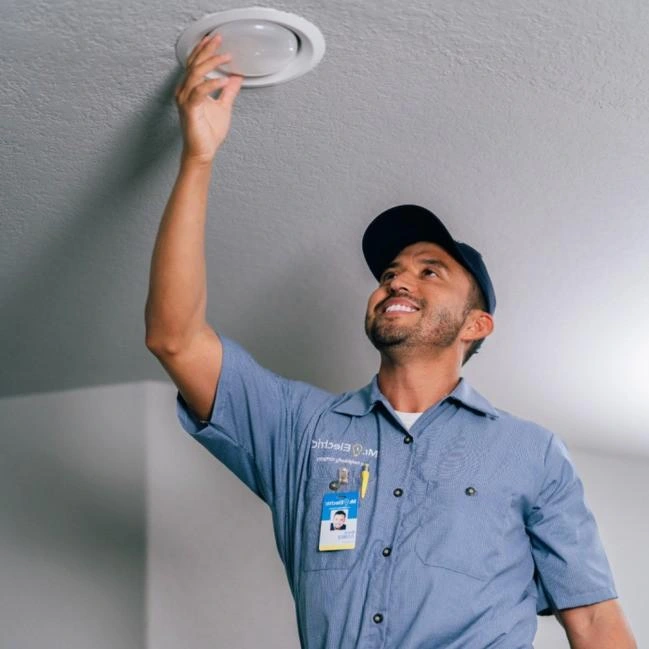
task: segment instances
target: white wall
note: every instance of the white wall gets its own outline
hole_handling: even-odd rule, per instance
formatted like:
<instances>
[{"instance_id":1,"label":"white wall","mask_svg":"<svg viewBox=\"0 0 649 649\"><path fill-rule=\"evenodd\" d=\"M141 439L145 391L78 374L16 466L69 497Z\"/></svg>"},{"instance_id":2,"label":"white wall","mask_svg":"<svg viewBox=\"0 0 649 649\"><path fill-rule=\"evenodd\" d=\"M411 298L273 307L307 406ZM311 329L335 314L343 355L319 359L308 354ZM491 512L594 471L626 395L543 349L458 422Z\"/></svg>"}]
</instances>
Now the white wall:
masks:
<instances>
[{"instance_id":1,"label":"white wall","mask_svg":"<svg viewBox=\"0 0 649 649\"><path fill-rule=\"evenodd\" d=\"M175 413L175 388L170 384L150 382L149 386L148 491L148 614L147 631L150 649L198 649L266 647L299 648L293 603L282 564L276 551L269 508L229 471L181 428Z\"/></svg>"},{"instance_id":2,"label":"white wall","mask_svg":"<svg viewBox=\"0 0 649 649\"><path fill-rule=\"evenodd\" d=\"M239 648L258 646L299 649L292 602L282 564L277 557L268 507L182 429L175 415L175 388L170 384L150 382L149 387L150 420L149 459L148 632L152 649L175 649L182 639L190 649ZM564 439L584 484L587 502L594 512L613 571L622 606L630 622L639 647L649 646L649 621L646 615L645 583L649 577L649 559L644 549L649 545L649 522L646 496L649 492L649 458L604 455L573 447ZM534 643L535 649L570 649L564 630L554 617L538 617L539 629Z\"/></svg>"},{"instance_id":3,"label":"white wall","mask_svg":"<svg viewBox=\"0 0 649 649\"><path fill-rule=\"evenodd\" d=\"M0 399L0 648L5 649L136 649L145 647L145 509L144 384L121 385Z\"/></svg>"}]
</instances>

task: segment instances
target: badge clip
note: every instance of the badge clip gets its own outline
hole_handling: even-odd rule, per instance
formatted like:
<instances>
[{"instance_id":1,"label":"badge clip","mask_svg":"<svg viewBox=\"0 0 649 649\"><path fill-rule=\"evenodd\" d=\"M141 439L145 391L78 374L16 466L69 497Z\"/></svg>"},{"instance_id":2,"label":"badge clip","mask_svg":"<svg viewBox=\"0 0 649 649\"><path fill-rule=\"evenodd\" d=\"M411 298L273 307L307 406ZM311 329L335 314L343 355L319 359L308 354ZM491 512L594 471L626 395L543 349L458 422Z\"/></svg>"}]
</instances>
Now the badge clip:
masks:
<instances>
[{"instance_id":1,"label":"badge clip","mask_svg":"<svg viewBox=\"0 0 649 649\"><path fill-rule=\"evenodd\" d=\"M333 481L329 483L330 490L336 491L342 486L348 485L349 481L349 470L345 467L340 467L338 470L338 479Z\"/></svg>"}]
</instances>

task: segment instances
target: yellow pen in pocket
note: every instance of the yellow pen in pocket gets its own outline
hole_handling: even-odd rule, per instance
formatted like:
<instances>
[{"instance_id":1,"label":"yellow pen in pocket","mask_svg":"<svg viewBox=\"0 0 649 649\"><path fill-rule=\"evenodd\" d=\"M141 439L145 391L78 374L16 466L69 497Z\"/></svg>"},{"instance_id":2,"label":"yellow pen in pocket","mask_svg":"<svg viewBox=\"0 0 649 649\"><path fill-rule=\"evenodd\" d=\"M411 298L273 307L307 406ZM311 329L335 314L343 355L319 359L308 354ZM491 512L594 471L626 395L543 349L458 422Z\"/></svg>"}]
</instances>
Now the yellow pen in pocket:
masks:
<instances>
[{"instance_id":1,"label":"yellow pen in pocket","mask_svg":"<svg viewBox=\"0 0 649 649\"><path fill-rule=\"evenodd\" d=\"M361 470L361 487L360 494L362 500L365 496L366 492L369 481L369 464L363 463Z\"/></svg>"}]
</instances>

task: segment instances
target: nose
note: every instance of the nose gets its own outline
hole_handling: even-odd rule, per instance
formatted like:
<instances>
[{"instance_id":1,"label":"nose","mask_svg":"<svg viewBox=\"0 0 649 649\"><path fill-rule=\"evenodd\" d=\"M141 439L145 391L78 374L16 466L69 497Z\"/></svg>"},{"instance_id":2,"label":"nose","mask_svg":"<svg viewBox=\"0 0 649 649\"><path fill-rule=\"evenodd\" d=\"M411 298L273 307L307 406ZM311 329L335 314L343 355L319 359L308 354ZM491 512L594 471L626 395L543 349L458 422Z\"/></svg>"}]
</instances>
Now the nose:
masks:
<instances>
[{"instance_id":1,"label":"nose","mask_svg":"<svg viewBox=\"0 0 649 649\"><path fill-rule=\"evenodd\" d=\"M414 279L407 271L402 271L394 277L388 282L388 286L390 293L396 293L402 290L409 292L411 292Z\"/></svg>"}]
</instances>

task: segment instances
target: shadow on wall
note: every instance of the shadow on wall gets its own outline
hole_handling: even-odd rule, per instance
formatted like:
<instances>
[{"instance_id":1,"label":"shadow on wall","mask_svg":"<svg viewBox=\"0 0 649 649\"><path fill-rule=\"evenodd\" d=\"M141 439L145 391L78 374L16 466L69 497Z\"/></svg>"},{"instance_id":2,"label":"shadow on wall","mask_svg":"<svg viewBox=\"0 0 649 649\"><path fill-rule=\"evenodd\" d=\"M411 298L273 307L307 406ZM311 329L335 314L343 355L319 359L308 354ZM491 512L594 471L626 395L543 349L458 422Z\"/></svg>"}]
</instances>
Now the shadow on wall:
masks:
<instances>
[{"instance_id":1,"label":"shadow on wall","mask_svg":"<svg viewBox=\"0 0 649 649\"><path fill-rule=\"evenodd\" d=\"M65 230L49 242L49 246L14 285L2 304L3 317L0 323L0 339L18 341L3 348L4 364L14 369L1 387L3 394L16 394L12 386L28 384L31 392L40 390L37 377L33 378L33 365L26 366L22 361L26 358L57 358L57 341L66 339L72 331L101 332L110 311L121 307L123 290L111 270L119 258L121 243L129 241L142 230L141 223L125 222L126 206L141 192L146 180L167 161L167 153L180 139L177 114L173 99L174 89L180 79L180 73L176 71L167 78L146 112L139 114L111 139L111 151L104 160L97 162L98 176L84 179L85 191L65 198L63 202L66 210L75 205ZM99 285L90 287L84 280L84 270L91 263L106 268ZM90 365L94 364L92 340L78 342ZM41 345L27 349L20 341L40 339ZM129 350L125 349L122 355L116 350L115 358L128 357ZM21 331L23 335L16 339L15 331ZM64 381L61 387L69 387Z\"/></svg>"},{"instance_id":2,"label":"shadow on wall","mask_svg":"<svg viewBox=\"0 0 649 649\"><path fill-rule=\"evenodd\" d=\"M128 273L115 265L123 262L123 249L131 249L133 238L140 238L145 249L152 251L159 219L168 195L156 195L156 207L147 207L143 219L125 219L125 215L133 212L133 204L150 195L147 185L167 165L182 139L173 94L182 72L176 69L164 82L152 100L147 102L148 110L136 116L110 139L110 152L96 163L101 172L85 180L85 191L71 193L62 203L67 211L73 205L66 227L61 229L11 288L3 302L0 338L6 342L2 354L6 366L13 369L0 382L0 394L35 393L51 389L51 384L41 380L30 359L57 367L60 379L57 389L102 384L141 377L143 358L162 373L156 361L146 350L144 338L144 291L136 315L123 295L133 295L132 283L147 285L150 255L129 261ZM236 317L229 311L215 320L216 331L230 332L265 366L292 378L297 378L339 391L343 377L358 377L358 368L346 365L346 358L335 367L334 357L320 341L335 339L346 345L364 341L363 320L367 295L362 294L355 313L344 312L338 304L322 304L322 296L329 294L332 281L340 283L340 295L358 289L358 279L345 276L346 269L332 268L326 247L342 243L332 238L330 225L325 221L316 225L309 241L287 244L287 249L259 262L258 283L242 295L236 287L224 286L224 295L233 290L239 300ZM116 320L133 324L116 336L109 323ZM349 390L367 382L370 376L364 371L360 382L350 378ZM105 341L114 345L106 364ZM264 327L270 315L274 318L274 327ZM74 349L73 356L64 357L61 350ZM267 234L261 229L253 234L261 240ZM276 224L267 224L268 232L276 230ZM367 340L368 359L373 353ZM72 339L76 332L83 332L77 340ZM92 269L93 281L87 279Z\"/></svg>"}]
</instances>

